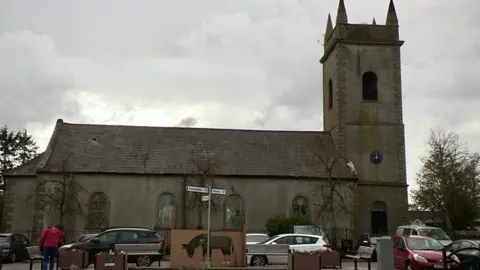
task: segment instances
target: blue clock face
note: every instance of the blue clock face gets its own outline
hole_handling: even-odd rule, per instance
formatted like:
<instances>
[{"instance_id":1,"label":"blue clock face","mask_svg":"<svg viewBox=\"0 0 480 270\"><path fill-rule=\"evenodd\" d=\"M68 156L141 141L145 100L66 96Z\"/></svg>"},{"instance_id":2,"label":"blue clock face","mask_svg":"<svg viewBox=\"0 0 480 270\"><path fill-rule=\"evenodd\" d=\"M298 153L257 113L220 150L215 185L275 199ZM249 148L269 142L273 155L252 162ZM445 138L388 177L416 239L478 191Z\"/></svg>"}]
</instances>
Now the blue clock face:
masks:
<instances>
[{"instance_id":1,"label":"blue clock face","mask_svg":"<svg viewBox=\"0 0 480 270\"><path fill-rule=\"evenodd\" d=\"M377 151L373 151L370 155L370 159L372 163L377 165L381 163L383 160L383 156L381 152Z\"/></svg>"}]
</instances>

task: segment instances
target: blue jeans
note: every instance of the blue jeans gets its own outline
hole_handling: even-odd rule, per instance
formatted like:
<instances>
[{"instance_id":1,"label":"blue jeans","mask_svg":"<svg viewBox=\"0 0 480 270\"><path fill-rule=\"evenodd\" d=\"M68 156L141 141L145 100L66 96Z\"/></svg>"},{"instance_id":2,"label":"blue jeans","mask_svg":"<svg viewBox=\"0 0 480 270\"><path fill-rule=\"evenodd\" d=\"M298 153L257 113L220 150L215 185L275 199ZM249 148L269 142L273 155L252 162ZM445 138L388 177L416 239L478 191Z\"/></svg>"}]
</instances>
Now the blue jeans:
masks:
<instances>
[{"instance_id":1,"label":"blue jeans","mask_svg":"<svg viewBox=\"0 0 480 270\"><path fill-rule=\"evenodd\" d=\"M57 253L57 247L44 247L43 252L43 259L42 261L41 270L47 270L47 265L49 266L48 268L49 270L53 270L54 269L54 265Z\"/></svg>"}]
</instances>

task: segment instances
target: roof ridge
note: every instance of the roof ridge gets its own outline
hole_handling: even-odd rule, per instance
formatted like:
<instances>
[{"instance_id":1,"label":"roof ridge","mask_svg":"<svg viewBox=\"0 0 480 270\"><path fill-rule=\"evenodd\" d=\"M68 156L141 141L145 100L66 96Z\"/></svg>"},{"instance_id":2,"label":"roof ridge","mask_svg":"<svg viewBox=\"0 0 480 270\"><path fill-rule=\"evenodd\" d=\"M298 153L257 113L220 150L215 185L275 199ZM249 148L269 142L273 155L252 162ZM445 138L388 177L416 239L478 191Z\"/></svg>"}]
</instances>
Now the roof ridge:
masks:
<instances>
[{"instance_id":1,"label":"roof ridge","mask_svg":"<svg viewBox=\"0 0 480 270\"><path fill-rule=\"evenodd\" d=\"M37 169L42 168L44 168L50 160L53 152L57 143L57 139L62 127L64 123L62 119L57 119L56 124L49 142L42 156L42 157L37 165Z\"/></svg>"},{"instance_id":2,"label":"roof ridge","mask_svg":"<svg viewBox=\"0 0 480 270\"><path fill-rule=\"evenodd\" d=\"M319 130L285 130L263 129L252 129L228 128L206 127L188 127L166 126L158 126L136 125L126 125L122 124L118 125L112 124L100 124L78 123L73 123L65 122L64 123L62 119L58 119L57 124L59 120L64 125L78 126L93 127L115 127L138 128L161 129L179 129L188 130L186 129L195 130L207 130L226 131L245 132L243 131L250 132L264 132L287 133L317 133L328 134L331 132Z\"/></svg>"}]
</instances>

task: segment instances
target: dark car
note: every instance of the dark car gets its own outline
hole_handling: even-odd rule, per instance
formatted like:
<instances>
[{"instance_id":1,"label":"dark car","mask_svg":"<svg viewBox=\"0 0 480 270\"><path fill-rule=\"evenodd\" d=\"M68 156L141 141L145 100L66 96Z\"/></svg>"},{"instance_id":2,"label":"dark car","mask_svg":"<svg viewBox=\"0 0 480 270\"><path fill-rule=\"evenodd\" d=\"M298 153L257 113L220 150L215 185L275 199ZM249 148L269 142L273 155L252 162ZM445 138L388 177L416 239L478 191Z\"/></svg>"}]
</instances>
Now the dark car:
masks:
<instances>
[{"instance_id":1,"label":"dark car","mask_svg":"<svg viewBox=\"0 0 480 270\"><path fill-rule=\"evenodd\" d=\"M154 230L142 228L123 228L109 229L86 241L82 242L74 243L62 246L59 250L66 249L81 249L86 250L89 254L89 265L95 263L95 254L102 252L107 252L114 249L116 244L151 244L156 243L161 244L159 252L159 255L152 256L148 255L128 256L128 263L137 263L137 266L150 266L155 261L161 261L165 243L162 237L157 234Z\"/></svg>"},{"instance_id":2,"label":"dark car","mask_svg":"<svg viewBox=\"0 0 480 270\"><path fill-rule=\"evenodd\" d=\"M455 254L462 263L462 265L475 265L474 269L480 269L480 240L460 239L462 240L457 240L451 243L446 249L450 251L455 253ZM466 249L470 247L472 249ZM464 248L466 250L460 250Z\"/></svg>"},{"instance_id":3,"label":"dark car","mask_svg":"<svg viewBox=\"0 0 480 270\"><path fill-rule=\"evenodd\" d=\"M2 260L5 262L10 262L14 263L18 261L23 261L29 259L26 247L30 246L29 242L25 236L21 234L9 233L0 233L0 245Z\"/></svg>"}]
</instances>

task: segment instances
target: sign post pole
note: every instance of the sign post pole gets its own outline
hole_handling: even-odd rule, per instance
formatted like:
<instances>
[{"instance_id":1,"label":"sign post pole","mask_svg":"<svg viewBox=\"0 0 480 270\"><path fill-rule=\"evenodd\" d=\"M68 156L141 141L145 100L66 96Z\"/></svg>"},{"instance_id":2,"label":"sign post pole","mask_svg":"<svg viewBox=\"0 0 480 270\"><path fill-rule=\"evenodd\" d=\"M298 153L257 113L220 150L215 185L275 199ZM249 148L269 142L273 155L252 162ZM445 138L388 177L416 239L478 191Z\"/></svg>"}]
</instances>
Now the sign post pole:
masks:
<instances>
[{"instance_id":1,"label":"sign post pole","mask_svg":"<svg viewBox=\"0 0 480 270\"><path fill-rule=\"evenodd\" d=\"M226 195L226 190L222 189L213 189L209 184L208 187L203 187L187 186L186 189L187 191L192 192L202 193L206 193L209 195L203 196L202 197L202 201L208 201L207 226L207 250L206 259L205 257L206 262L205 263L208 268L210 268L211 264L210 260L211 254L210 250L211 244L210 242L211 238L211 200L212 194L221 195Z\"/></svg>"},{"instance_id":2,"label":"sign post pole","mask_svg":"<svg viewBox=\"0 0 480 270\"><path fill-rule=\"evenodd\" d=\"M212 190L211 186L208 186L208 192L209 190L208 197L208 210L207 217L208 215L207 228L208 232L207 237L208 238L207 243L207 266L209 269L211 264L210 262L211 256L210 252L211 242L211 202Z\"/></svg>"}]
</instances>

